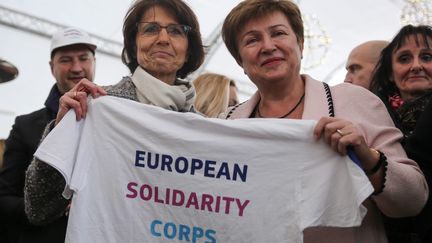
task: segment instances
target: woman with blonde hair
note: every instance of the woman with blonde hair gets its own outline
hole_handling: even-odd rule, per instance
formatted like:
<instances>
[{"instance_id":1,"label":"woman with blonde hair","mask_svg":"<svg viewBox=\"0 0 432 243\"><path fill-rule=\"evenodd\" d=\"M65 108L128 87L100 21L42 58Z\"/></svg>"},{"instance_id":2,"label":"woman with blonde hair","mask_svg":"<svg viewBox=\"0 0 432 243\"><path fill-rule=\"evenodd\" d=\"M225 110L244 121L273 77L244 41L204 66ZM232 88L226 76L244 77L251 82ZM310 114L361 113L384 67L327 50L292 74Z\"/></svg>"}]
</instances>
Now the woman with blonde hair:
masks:
<instances>
[{"instance_id":1,"label":"woman with blonde hair","mask_svg":"<svg viewBox=\"0 0 432 243\"><path fill-rule=\"evenodd\" d=\"M209 117L217 117L221 113L226 111L229 106L233 106L238 103L237 92L237 88L234 81L227 77L226 76L214 73L208 73L198 76L193 82L196 92L195 108L206 116Z\"/></svg>"}]
</instances>

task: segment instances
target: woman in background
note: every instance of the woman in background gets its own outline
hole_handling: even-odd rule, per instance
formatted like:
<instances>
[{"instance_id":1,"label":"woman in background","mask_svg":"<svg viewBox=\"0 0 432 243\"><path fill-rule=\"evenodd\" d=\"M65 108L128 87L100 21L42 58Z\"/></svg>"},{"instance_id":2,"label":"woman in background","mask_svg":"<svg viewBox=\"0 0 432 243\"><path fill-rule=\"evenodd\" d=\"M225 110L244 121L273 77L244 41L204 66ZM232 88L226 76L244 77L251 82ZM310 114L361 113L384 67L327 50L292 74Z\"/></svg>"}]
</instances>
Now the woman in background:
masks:
<instances>
[{"instance_id":1,"label":"woman in background","mask_svg":"<svg viewBox=\"0 0 432 243\"><path fill-rule=\"evenodd\" d=\"M432 95L432 27L423 25L415 26L406 24L397 34L386 48L382 52L371 81L371 90L383 101L395 124L402 132L404 136L403 145L409 157L416 160L423 172L429 185L432 186L432 150L428 148L431 144L430 129L432 122L430 114L432 107L431 103ZM430 199L419 216L399 219L385 217L386 228L390 243L397 243L432 242L432 203ZM421 124L417 125L419 120L423 120ZM429 126L421 125L429 122Z\"/></svg>"},{"instance_id":2,"label":"woman in background","mask_svg":"<svg viewBox=\"0 0 432 243\"><path fill-rule=\"evenodd\" d=\"M196 90L196 94L195 105L196 110L202 113L207 117L211 117L215 118L221 113L226 111L229 106L233 106L238 104L237 89L234 81L223 75L214 73L208 73L198 76L193 82L194 86Z\"/></svg>"}]
</instances>

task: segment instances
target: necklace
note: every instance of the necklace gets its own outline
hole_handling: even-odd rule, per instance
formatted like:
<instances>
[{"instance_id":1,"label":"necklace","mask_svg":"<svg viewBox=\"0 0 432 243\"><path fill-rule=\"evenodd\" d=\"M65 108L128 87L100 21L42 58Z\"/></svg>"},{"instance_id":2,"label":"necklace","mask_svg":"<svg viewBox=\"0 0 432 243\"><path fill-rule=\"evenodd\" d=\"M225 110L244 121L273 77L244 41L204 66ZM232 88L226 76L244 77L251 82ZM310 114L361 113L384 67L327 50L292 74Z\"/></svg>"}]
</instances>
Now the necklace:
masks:
<instances>
[{"instance_id":1,"label":"necklace","mask_svg":"<svg viewBox=\"0 0 432 243\"><path fill-rule=\"evenodd\" d=\"M295 106L285 114L279 117L276 118L284 118L288 116L296 110L303 100L305 95L305 93L303 93L303 94L300 98ZM260 112L259 109L259 101L256 107L256 113L257 117L262 118L269 118L267 117L263 117Z\"/></svg>"}]
</instances>

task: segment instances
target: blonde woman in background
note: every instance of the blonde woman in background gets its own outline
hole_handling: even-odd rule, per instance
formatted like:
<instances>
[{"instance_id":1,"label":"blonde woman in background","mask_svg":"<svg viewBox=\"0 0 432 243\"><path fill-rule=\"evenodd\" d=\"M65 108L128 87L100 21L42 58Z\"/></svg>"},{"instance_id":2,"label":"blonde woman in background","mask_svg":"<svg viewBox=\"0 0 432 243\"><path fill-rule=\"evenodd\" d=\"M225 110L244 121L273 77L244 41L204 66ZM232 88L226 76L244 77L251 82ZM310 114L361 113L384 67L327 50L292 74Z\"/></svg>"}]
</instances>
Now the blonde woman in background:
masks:
<instances>
[{"instance_id":1,"label":"blonde woman in background","mask_svg":"<svg viewBox=\"0 0 432 243\"><path fill-rule=\"evenodd\" d=\"M196 91L195 108L206 116L209 117L217 117L221 113L226 111L229 106L233 106L238 104L237 88L234 81L227 77L226 76L214 73L207 73L199 76L193 81Z\"/></svg>"}]
</instances>

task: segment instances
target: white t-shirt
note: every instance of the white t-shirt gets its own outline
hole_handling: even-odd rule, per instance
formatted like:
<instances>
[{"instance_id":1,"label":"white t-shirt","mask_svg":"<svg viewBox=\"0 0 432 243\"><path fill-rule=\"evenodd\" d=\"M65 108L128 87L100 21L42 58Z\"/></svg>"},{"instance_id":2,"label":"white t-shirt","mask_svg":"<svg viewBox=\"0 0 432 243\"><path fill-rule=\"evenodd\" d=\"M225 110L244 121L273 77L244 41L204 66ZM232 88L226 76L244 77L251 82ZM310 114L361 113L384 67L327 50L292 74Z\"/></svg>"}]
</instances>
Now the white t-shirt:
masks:
<instances>
[{"instance_id":1,"label":"white t-shirt","mask_svg":"<svg viewBox=\"0 0 432 243\"><path fill-rule=\"evenodd\" d=\"M74 192L65 242L120 243L159 242L302 242L302 232L305 228L318 225L348 227L359 225L367 210L360 204L374 191L368 179L361 170L349 158L338 155L323 141L313 141L312 132L316 121L280 119L249 119L227 120L205 118L192 113L178 113L114 97L103 97L89 101L89 112L84 120L76 123L74 112L69 112L62 121L45 139L36 152L35 156L57 168L64 176L68 187L65 192Z\"/></svg>"}]
</instances>

